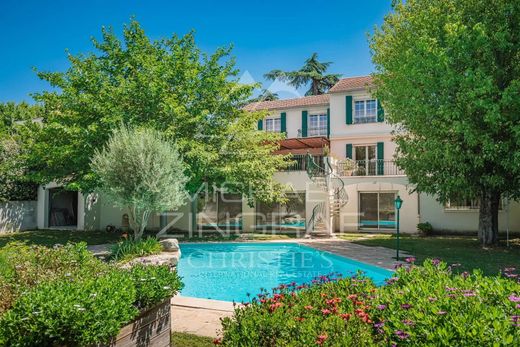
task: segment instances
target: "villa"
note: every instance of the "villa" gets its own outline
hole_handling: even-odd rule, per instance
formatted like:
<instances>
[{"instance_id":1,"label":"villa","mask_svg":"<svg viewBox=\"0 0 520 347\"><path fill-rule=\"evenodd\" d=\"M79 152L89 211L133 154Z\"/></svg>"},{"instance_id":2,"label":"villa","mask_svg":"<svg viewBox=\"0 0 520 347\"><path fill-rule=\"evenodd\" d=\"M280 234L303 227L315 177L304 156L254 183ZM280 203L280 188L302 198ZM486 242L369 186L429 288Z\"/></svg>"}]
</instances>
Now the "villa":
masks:
<instances>
[{"instance_id":1,"label":"villa","mask_svg":"<svg viewBox=\"0 0 520 347\"><path fill-rule=\"evenodd\" d=\"M393 160L397 145L392 140L392 126L385 121L385 113L379 102L370 95L372 80L370 76L343 78L326 94L293 99L257 102L247 105L246 110L267 110L268 116L258 122L258 130L286 133L286 138L280 144L279 154L291 154L295 163L283 172L276 173L276 179L290 187L287 204L266 204L258 202L251 208L240 195L221 192L197 201L187 202L183 208L168 215L155 215L148 226L155 229L169 228L183 230L240 229L247 232L259 230L303 231L310 235L327 236L334 232L373 231L393 233L396 229L396 211L394 201L398 195L404 201L400 212L400 231L410 233L416 232L418 223L430 222L435 230L457 232L475 232L478 227L478 201L460 201L441 204L432 196L415 192L405 173L396 166ZM128 222L124 212L114 207L101 195L84 196L80 193L63 191L58 185L49 184L38 189L38 228L104 229L108 225L125 228ZM520 203L503 201L499 215L500 230L520 231Z\"/></svg>"}]
</instances>

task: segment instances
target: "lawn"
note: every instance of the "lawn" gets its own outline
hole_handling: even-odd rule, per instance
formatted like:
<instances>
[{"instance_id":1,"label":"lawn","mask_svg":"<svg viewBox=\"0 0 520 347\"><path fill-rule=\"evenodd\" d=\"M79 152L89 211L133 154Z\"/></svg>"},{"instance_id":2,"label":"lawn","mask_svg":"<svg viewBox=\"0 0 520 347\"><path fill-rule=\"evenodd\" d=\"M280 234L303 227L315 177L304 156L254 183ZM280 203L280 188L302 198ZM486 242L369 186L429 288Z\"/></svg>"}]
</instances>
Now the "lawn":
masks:
<instances>
[{"instance_id":1,"label":"lawn","mask_svg":"<svg viewBox=\"0 0 520 347\"><path fill-rule=\"evenodd\" d=\"M477 238L473 237L458 237L454 236L432 237L414 237L406 236L401 238L400 243L400 248L412 254L417 258L418 262L422 262L425 258L438 258L451 264L461 264L460 270L469 271L478 268L482 269L485 275L497 275L501 269L508 267L520 267L520 238L512 239L509 248L505 246L505 241L502 241L498 247L482 248ZM383 235L379 234L370 238L353 240L354 243L369 246L378 246L396 249L396 238L392 235Z\"/></svg>"},{"instance_id":2,"label":"lawn","mask_svg":"<svg viewBox=\"0 0 520 347\"><path fill-rule=\"evenodd\" d=\"M66 230L35 230L33 231L24 231L11 233L0 235L0 247L4 247L7 243L17 241L25 242L29 244L35 244L48 246L52 246L56 244L65 244L68 242L78 242L83 241L90 245L94 245L108 243L114 243L121 239L120 235L116 233L109 233L105 231L88 231Z\"/></svg>"}]
</instances>

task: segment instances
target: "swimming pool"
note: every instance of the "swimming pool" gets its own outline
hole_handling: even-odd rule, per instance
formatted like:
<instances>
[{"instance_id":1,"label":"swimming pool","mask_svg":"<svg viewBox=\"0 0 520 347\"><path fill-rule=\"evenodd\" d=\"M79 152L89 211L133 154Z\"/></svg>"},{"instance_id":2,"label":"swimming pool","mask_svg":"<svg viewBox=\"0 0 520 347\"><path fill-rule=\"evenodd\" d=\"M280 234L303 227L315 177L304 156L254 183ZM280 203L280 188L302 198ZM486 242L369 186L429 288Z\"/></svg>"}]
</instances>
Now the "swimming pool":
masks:
<instances>
[{"instance_id":1,"label":"swimming pool","mask_svg":"<svg viewBox=\"0 0 520 347\"><path fill-rule=\"evenodd\" d=\"M378 284L383 284L385 279L391 277L391 272L381 268L295 243L204 243L200 244L180 244L182 254L177 269L186 287L180 293L184 296L238 302L249 301L248 293L254 296L259 293L261 288L270 289L284 283L295 282L299 284L309 283L318 276L334 273L339 273L345 276L350 276L361 270Z\"/></svg>"}]
</instances>

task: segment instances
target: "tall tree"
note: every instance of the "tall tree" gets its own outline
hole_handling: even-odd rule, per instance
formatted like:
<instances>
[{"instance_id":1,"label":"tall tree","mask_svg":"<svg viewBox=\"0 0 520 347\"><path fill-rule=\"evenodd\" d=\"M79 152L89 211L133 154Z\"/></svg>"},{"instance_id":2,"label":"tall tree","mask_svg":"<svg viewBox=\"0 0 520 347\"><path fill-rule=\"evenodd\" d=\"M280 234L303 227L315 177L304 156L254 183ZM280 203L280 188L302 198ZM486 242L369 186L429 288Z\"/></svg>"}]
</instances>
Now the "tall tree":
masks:
<instances>
[{"instance_id":1,"label":"tall tree","mask_svg":"<svg viewBox=\"0 0 520 347\"><path fill-rule=\"evenodd\" d=\"M277 79L287 82L294 87L297 88L308 85L310 82L310 87L305 96L325 94L332 86L338 82L340 74L325 74L332 62L319 62L317 53L313 53L311 57L306 60L304 65L299 70L291 71L273 70L264 75L265 79L273 80Z\"/></svg>"},{"instance_id":2,"label":"tall tree","mask_svg":"<svg viewBox=\"0 0 520 347\"><path fill-rule=\"evenodd\" d=\"M388 112L388 120L397 126L396 140L398 147L397 164L405 169L410 181L416 185L417 190L435 195L443 202L452 199L480 199L478 236L484 245L496 244L498 236L498 213L501 198L516 199L520 196L520 2L508 0L408 0L404 2L395 1L394 8L371 38L374 62L377 68L375 93Z\"/></svg>"},{"instance_id":3,"label":"tall tree","mask_svg":"<svg viewBox=\"0 0 520 347\"><path fill-rule=\"evenodd\" d=\"M267 89L263 89L260 94L256 97L250 99L249 102L253 102L270 101L279 100L279 95L276 93L274 93Z\"/></svg>"},{"instance_id":4,"label":"tall tree","mask_svg":"<svg viewBox=\"0 0 520 347\"><path fill-rule=\"evenodd\" d=\"M283 198L280 186L273 181L273 173L286 165L286 157L269 155L276 147L281 135L256 131L256 123L263 115L245 112L241 107L250 97L255 85L240 85L229 49L221 48L211 55L200 53L192 33L151 42L137 21L133 21L123 29L123 41L109 29L102 29L102 40L92 40L96 52L75 56L69 55L70 66L66 72L39 72L39 77L51 84L53 90L36 94L34 98L45 105L46 111L42 126L26 126L25 159L32 169L31 178L42 183L57 181L72 189L88 192L95 190L99 184L99 179L92 171L89 164L94 152L106 143L112 130L122 123L131 126L144 126L158 130L175 143L186 164L187 188L193 194L202 184L219 185L230 180L241 183L235 187L251 198L258 196L275 199ZM238 154L222 150L233 146L238 141L247 152ZM230 134L232 128L242 133ZM243 170L245 164L249 169Z\"/></svg>"},{"instance_id":5,"label":"tall tree","mask_svg":"<svg viewBox=\"0 0 520 347\"><path fill-rule=\"evenodd\" d=\"M18 160L20 153L19 137L17 132L18 124L40 118L43 110L39 105L30 105L23 102L18 104L11 102L7 103L0 103L0 201L8 201L35 200L37 193L37 186L33 183L25 180L25 173L27 169L22 162Z\"/></svg>"}]
</instances>

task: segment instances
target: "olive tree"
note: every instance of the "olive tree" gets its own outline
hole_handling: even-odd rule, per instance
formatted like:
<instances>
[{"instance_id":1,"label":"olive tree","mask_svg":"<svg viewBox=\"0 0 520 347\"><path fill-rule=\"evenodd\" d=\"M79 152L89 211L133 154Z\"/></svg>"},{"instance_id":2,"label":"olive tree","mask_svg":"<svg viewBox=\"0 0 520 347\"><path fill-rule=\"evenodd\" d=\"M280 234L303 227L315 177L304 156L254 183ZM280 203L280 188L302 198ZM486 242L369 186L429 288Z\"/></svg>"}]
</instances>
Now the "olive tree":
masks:
<instances>
[{"instance_id":1,"label":"olive tree","mask_svg":"<svg viewBox=\"0 0 520 347\"><path fill-rule=\"evenodd\" d=\"M131 128L122 126L113 131L105 147L100 150L96 150L91 162L91 167L94 173L98 175L100 182L100 191L106 194L116 206L128 211L129 215L130 225L134 232L134 239L140 239L147 225L150 215L157 212L176 209L182 205L187 195L185 190L185 186L188 180L184 173L185 167L175 145L169 141L158 131L147 128Z\"/></svg>"}]
</instances>

